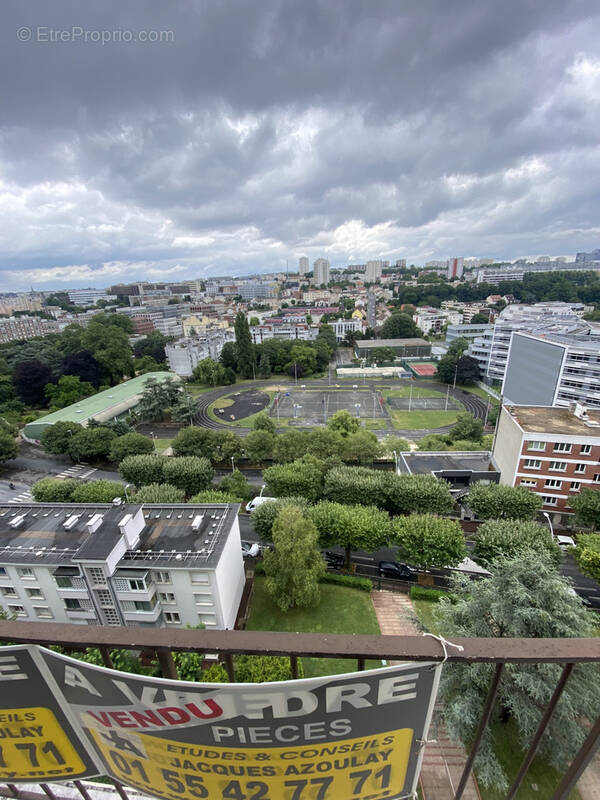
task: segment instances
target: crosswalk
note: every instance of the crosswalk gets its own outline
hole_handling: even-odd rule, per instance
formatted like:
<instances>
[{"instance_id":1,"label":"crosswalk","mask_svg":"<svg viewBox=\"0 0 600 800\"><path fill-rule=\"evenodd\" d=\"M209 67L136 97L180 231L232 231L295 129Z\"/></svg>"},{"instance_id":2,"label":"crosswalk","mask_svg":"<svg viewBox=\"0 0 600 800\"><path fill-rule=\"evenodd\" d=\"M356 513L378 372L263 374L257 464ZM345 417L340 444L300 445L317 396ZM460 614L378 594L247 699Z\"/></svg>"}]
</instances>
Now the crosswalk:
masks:
<instances>
[{"instance_id":1,"label":"crosswalk","mask_svg":"<svg viewBox=\"0 0 600 800\"><path fill-rule=\"evenodd\" d=\"M29 503L34 502L33 496L30 491L24 491L14 497L11 497L8 501L9 504L25 504Z\"/></svg>"},{"instance_id":2,"label":"crosswalk","mask_svg":"<svg viewBox=\"0 0 600 800\"><path fill-rule=\"evenodd\" d=\"M74 465L65 470L57 475L55 476L58 478L69 478L85 480L98 470L95 468L91 468L87 465L80 465Z\"/></svg>"}]
</instances>

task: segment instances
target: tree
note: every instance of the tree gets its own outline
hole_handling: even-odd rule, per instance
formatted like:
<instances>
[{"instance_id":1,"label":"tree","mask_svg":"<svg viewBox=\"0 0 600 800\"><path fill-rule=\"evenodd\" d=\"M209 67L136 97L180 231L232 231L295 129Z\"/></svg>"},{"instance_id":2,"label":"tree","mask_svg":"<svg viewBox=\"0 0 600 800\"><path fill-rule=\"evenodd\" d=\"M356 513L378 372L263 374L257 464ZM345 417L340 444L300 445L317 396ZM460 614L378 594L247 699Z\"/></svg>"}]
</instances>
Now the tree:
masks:
<instances>
[{"instance_id":1,"label":"tree","mask_svg":"<svg viewBox=\"0 0 600 800\"><path fill-rule=\"evenodd\" d=\"M282 508L289 506L293 506L299 508L304 512L309 506L308 501L302 497L284 497L276 500L264 502L253 511L250 518L251 527L260 539L265 542L272 542L272 527Z\"/></svg>"},{"instance_id":2,"label":"tree","mask_svg":"<svg viewBox=\"0 0 600 800\"><path fill-rule=\"evenodd\" d=\"M274 434L266 430L253 430L244 438L243 443L244 450L247 457L252 463L259 463L272 456L275 444L276 438Z\"/></svg>"},{"instance_id":3,"label":"tree","mask_svg":"<svg viewBox=\"0 0 600 800\"><path fill-rule=\"evenodd\" d=\"M350 414L347 410L339 410L332 415L327 422L327 427L331 430L339 432L344 437L357 432L360 426L360 423L358 419Z\"/></svg>"},{"instance_id":4,"label":"tree","mask_svg":"<svg viewBox=\"0 0 600 800\"><path fill-rule=\"evenodd\" d=\"M288 506L281 509L273 525L272 533L274 548L264 554L265 586L267 592L282 611L297 607L308 607L317 605L320 599L319 580L326 571L324 562L318 547L318 532L313 523L303 515L301 509L293 506Z\"/></svg>"},{"instance_id":5,"label":"tree","mask_svg":"<svg viewBox=\"0 0 600 800\"><path fill-rule=\"evenodd\" d=\"M257 430L266 431L274 434L276 430L276 426L274 420L264 411L256 415L253 420L252 425L252 429Z\"/></svg>"},{"instance_id":6,"label":"tree","mask_svg":"<svg viewBox=\"0 0 600 800\"><path fill-rule=\"evenodd\" d=\"M243 498L223 492L217 489L206 489L196 494L187 501L190 503L197 503L202 504L206 503L210 504L219 503L235 503L235 504L243 502Z\"/></svg>"},{"instance_id":7,"label":"tree","mask_svg":"<svg viewBox=\"0 0 600 800\"><path fill-rule=\"evenodd\" d=\"M14 366L13 375L13 384L16 392L22 402L29 406L38 407L46 404L45 388L52 381L52 371L48 365L36 359L25 361L21 361Z\"/></svg>"},{"instance_id":8,"label":"tree","mask_svg":"<svg viewBox=\"0 0 600 800\"><path fill-rule=\"evenodd\" d=\"M45 386L45 394L50 406L50 410L57 410L66 407L75 403L79 400L94 394L95 390L91 383L83 382L78 376L64 375L59 378L57 385L50 383Z\"/></svg>"},{"instance_id":9,"label":"tree","mask_svg":"<svg viewBox=\"0 0 600 800\"><path fill-rule=\"evenodd\" d=\"M331 356L337 350L337 341L334 329L329 325L325 323L319 324L319 332L317 336L316 342L322 342L326 344L330 350Z\"/></svg>"},{"instance_id":10,"label":"tree","mask_svg":"<svg viewBox=\"0 0 600 800\"><path fill-rule=\"evenodd\" d=\"M81 337L81 348L91 351L94 357L101 367L103 377L113 385L120 382L124 376L134 375L134 369L127 332L125 326L131 327L131 321L121 314L97 314L89 322Z\"/></svg>"},{"instance_id":11,"label":"tree","mask_svg":"<svg viewBox=\"0 0 600 800\"><path fill-rule=\"evenodd\" d=\"M462 530L456 521L439 517L432 514L413 514L409 516L392 518L391 541L399 547L399 557L413 565L425 570L435 567L442 568L457 566L466 556L465 540Z\"/></svg>"},{"instance_id":12,"label":"tree","mask_svg":"<svg viewBox=\"0 0 600 800\"><path fill-rule=\"evenodd\" d=\"M164 462L163 469L163 478L165 482L183 490L188 497L200 491L209 487L214 476L214 472L209 459L193 456L167 458Z\"/></svg>"},{"instance_id":13,"label":"tree","mask_svg":"<svg viewBox=\"0 0 600 800\"><path fill-rule=\"evenodd\" d=\"M108 460L113 441L117 438L115 433L107 428L102 427L96 428L85 428L72 436L70 439L68 447L68 453L74 461L79 461L83 460L95 462L103 460Z\"/></svg>"},{"instance_id":14,"label":"tree","mask_svg":"<svg viewBox=\"0 0 600 800\"><path fill-rule=\"evenodd\" d=\"M361 429L356 432L347 436L344 441L342 455L343 461L355 461L360 464L372 464L375 458L379 456L381 452L381 447L377 438L373 432Z\"/></svg>"},{"instance_id":15,"label":"tree","mask_svg":"<svg viewBox=\"0 0 600 800\"><path fill-rule=\"evenodd\" d=\"M319 530L321 547L342 546L346 553L346 568L350 567L351 552L359 549L371 552L387 543L390 533L390 522L388 514L373 506L364 506L360 505L352 506L324 501L308 509L308 515Z\"/></svg>"},{"instance_id":16,"label":"tree","mask_svg":"<svg viewBox=\"0 0 600 800\"><path fill-rule=\"evenodd\" d=\"M460 440L481 441L483 434L483 421L475 418L467 412L460 412L457 416L457 422L451 429L448 435L452 441Z\"/></svg>"},{"instance_id":17,"label":"tree","mask_svg":"<svg viewBox=\"0 0 600 800\"><path fill-rule=\"evenodd\" d=\"M207 458L213 462L219 459L218 444L215 438L215 432L209 429L205 428L190 426L179 431L172 443L172 448L174 456L184 456L193 455Z\"/></svg>"},{"instance_id":18,"label":"tree","mask_svg":"<svg viewBox=\"0 0 600 800\"><path fill-rule=\"evenodd\" d=\"M481 313L475 313L471 319L470 324L489 324L489 318L485 315Z\"/></svg>"},{"instance_id":19,"label":"tree","mask_svg":"<svg viewBox=\"0 0 600 800\"><path fill-rule=\"evenodd\" d=\"M278 464L263 471L263 479L266 485L268 495L277 497L286 496L301 496L313 502L321 496L323 488L323 476L316 464L300 459L288 464Z\"/></svg>"},{"instance_id":20,"label":"tree","mask_svg":"<svg viewBox=\"0 0 600 800\"><path fill-rule=\"evenodd\" d=\"M402 452L406 452L410 450L410 443L404 438L391 435L387 435L381 442L382 454L389 458L393 456L394 450L398 456Z\"/></svg>"},{"instance_id":21,"label":"tree","mask_svg":"<svg viewBox=\"0 0 600 800\"><path fill-rule=\"evenodd\" d=\"M185 392L181 392L172 407L171 412L172 419L178 422L186 423L192 426L194 417L198 409L198 400L191 395Z\"/></svg>"},{"instance_id":22,"label":"tree","mask_svg":"<svg viewBox=\"0 0 600 800\"><path fill-rule=\"evenodd\" d=\"M448 437L440 434L428 434L420 439L418 442L418 447L419 451L445 451L449 449Z\"/></svg>"},{"instance_id":23,"label":"tree","mask_svg":"<svg viewBox=\"0 0 600 800\"><path fill-rule=\"evenodd\" d=\"M52 425L44 427L41 437L41 442L42 446L47 453L54 454L64 454L68 452L70 440L76 434L84 430L83 426L78 423L69 421L60 421Z\"/></svg>"},{"instance_id":24,"label":"tree","mask_svg":"<svg viewBox=\"0 0 600 800\"><path fill-rule=\"evenodd\" d=\"M463 385L472 385L481 379L481 371L477 360L468 355L463 355L458 359L457 366L457 382Z\"/></svg>"},{"instance_id":25,"label":"tree","mask_svg":"<svg viewBox=\"0 0 600 800\"><path fill-rule=\"evenodd\" d=\"M220 491L228 495L236 497L242 500L248 500L255 495L255 491L241 471L236 469L230 474L222 478L218 487Z\"/></svg>"},{"instance_id":26,"label":"tree","mask_svg":"<svg viewBox=\"0 0 600 800\"><path fill-rule=\"evenodd\" d=\"M600 583L600 534L594 533L580 533L577 538L577 547L573 552L582 573L595 580Z\"/></svg>"},{"instance_id":27,"label":"tree","mask_svg":"<svg viewBox=\"0 0 600 800\"><path fill-rule=\"evenodd\" d=\"M394 312L384 323L380 332L380 337L384 339L407 338L418 338L422 335L420 330L416 325L410 315L400 312Z\"/></svg>"},{"instance_id":28,"label":"tree","mask_svg":"<svg viewBox=\"0 0 600 800\"><path fill-rule=\"evenodd\" d=\"M165 461L165 457L154 455L135 455L128 456L119 463L119 473L124 480L139 487L155 483L161 483L163 476L163 465Z\"/></svg>"},{"instance_id":29,"label":"tree","mask_svg":"<svg viewBox=\"0 0 600 800\"><path fill-rule=\"evenodd\" d=\"M395 359L395 353L392 347L378 347L374 348L370 351L370 360L373 362L378 363L394 361Z\"/></svg>"},{"instance_id":30,"label":"tree","mask_svg":"<svg viewBox=\"0 0 600 800\"><path fill-rule=\"evenodd\" d=\"M78 482L71 495L70 502L77 503L111 503L114 498L125 498L125 492L123 484L114 481L102 480L96 480L85 483Z\"/></svg>"},{"instance_id":31,"label":"tree","mask_svg":"<svg viewBox=\"0 0 600 800\"><path fill-rule=\"evenodd\" d=\"M346 441L339 432L323 427L318 427L311 430L308 434L308 441L307 452L312 455L320 459L340 459Z\"/></svg>"},{"instance_id":32,"label":"tree","mask_svg":"<svg viewBox=\"0 0 600 800\"><path fill-rule=\"evenodd\" d=\"M127 456L152 453L154 449L153 441L146 436L134 432L130 432L114 439L111 445L110 454L110 460L119 463Z\"/></svg>"},{"instance_id":33,"label":"tree","mask_svg":"<svg viewBox=\"0 0 600 800\"><path fill-rule=\"evenodd\" d=\"M78 482L74 479L63 479L46 477L40 480L35 483L32 488L32 493L36 502L42 502L67 503L71 501L72 494L78 486Z\"/></svg>"},{"instance_id":34,"label":"tree","mask_svg":"<svg viewBox=\"0 0 600 800\"><path fill-rule=\"evenodd\" d=\"M79 377L82 382L90 383L96 389L100 386L102 378L102 371L100 365L90 350L79 350L74 352L68 351L63 361L62 368L63 375L71 375ZM78 328L79 331L84 332L79 326L67 326L63 332L63 339L69 327Z\"/></svg>"},{"instance_id":35,"label":"tree","mask_svg":"<svg viewBox=\"0 0 600 800\"><path fill-rule=\"evenodd\" d=\"M236 372L238 368L238 360L235 342L226 342L223 346L219 359L223 367L231 369Z\"/></svg>"},{"instance_id":36,"label":"tree","mask_svg":"<svg viewBox=\"0 0 600 800\"><path fill-rule=\"evenodd\" d=\"M454 637L478 637L557 638L590 636L592 632L591 614L583 606L580 599L572 594L570 583L559 575L554 566L536 552L527 551L512 559L504 558L496 561L492 577L473 582L461 575L453 580L453 600L442 598L437 616L441 633L450 640ZM575 665L541 742L540 755L560 770L564 770L583 742L588 732L584 721L596 718L600 709L600 683L597 665ZM554 691L562 669L561 664L530 663L510 665L501 679L492 722L514 720L522 750L527 748ZM486 664L456 664L442 672L440 698L443 703L445 722L450 736L467 744L472 741L487 695L494 667ZM507 779L494 748L494 740L488 725L475 764L479 781L501 792L507 791Z\"/></svg>"},{"instance_id":37,"label":"tree","mask_svg":"<svg viewBox=\"0 0 600 800\"><path fill-rule=\"evenodd\" d=\"M138 418L151 421L159 421L163 419L166 409L170 407L177 402L181 393L181 388L180 384L169 377L159 382L155 377L150 377L144 381L144 388L139 402L136 408L136 414Z\"/></svg>"},{"instance_id":38,"label":"tree","mask_svg":"<svg viewBox=\"0 0 600 800\"><path fill-rule=\"evenodd\" d=\"M597 529L600 527L600 490L584 488L579 495L570 497L569 502L576 514L576 518L579 523L587 527Z\"/></svg>"},{"instance_id":39,"label":"tree","mask_svg":"<svg viewBox=\"0 0 600 800\"><path fill-rule=\"evenodd\" d=\"M256 355L247 320L243 312L239 311L236 316L234 323L236 353L237 357L238 369L244 378L249 378L254 377L255 363Z\"/></svg>"},{"instance_id":40,"label":"tree","mask_svg":"<svg viewBox=\"0 0 600 800\"><path fill-rule=\"evenodd\" d=\"M226 385L232 382L229 378L228 370L219 362L209 358L205 358L198 362L192 373L191 381L201 384L211 386Z\"/></svg>"},{"instance_id":41,"label":"tree","mask_svg":"<svg viewBox=\"0 0 600 800\"><path fill-rule=\"evenodd\" d=\"M517 519L522 520L533 519L542 505L541 497L524 487L512 487L507 485L493 484L485 485L481 483L477 483L470 488L467 501L469 506L480 519Z\"/></svg>"},{"instance_id":42,"label":"tree","mask_svg":"<svg viewBox=\"0 0 600 800\"><path fill-rule=\"evenodd\" d=\"M393 472L382 472L378 475L381 498L380 505L393 514L401 514L428 513L442 515L448 514L454 508L454 501L447 481L439 479L432 475L410 475L406 474L398 475Z\"/></svg>"},{"instance_id":43,"label":"tree","mask_svg":"<svg viewBox=\"0 0 600 800\"><path fill-rule=\"evenodd\" d=\"M472 553L474 560L486 568L491 569L495 561L502 557L515 558L525 551L539 552L541 556L548 559L557 569L563 559L560 548L546 525L541 525L533 521L509 520L489 520L479 526L475 535L475 543Z\"/></svg>"},{"instance_id":44,"label":"tree","mask_svg":"<svg viewBox=\"0 0 600 800\"><path fill-rule=\"evenodd\" d=\"M271 361L268 352L263 352L260 357L257 370L259 378L267 378L271 376L272 370Z\"/></svg>"},{"instance_id":45,"label":"tree","mask_svg":"<svg viewBox=\"0 0 600 800\"><path fill-rule=\"evenodd\" d=\"M18 443L14 436L9 433L4 431L0 431L0 462L2 462L16 458L19 451Z\"/></svg>"},{"instance_id":46,"label":"tree","mask_svg":"<svg viewBox=\"0 0 600 800\"><path fill-rule=\"evenodd\" d=\"M135 372L139 375L164 370L168 369L165 364L160 364L154 360L151 356L147 355L135 360L134 364Z\"/></svg>"},{"instance_id":47,"label":"tree","mask_svg":"<svg viewBox=\"0 0 600 800\"><path fill-rule=\"evenodd\" d=\"M353 467L344 466L331 469L325 477L323 494L328 500L342 504L352 505L357 504L378 506L383 505L383 494L381 488L381 473L362 467Z\"/></svg>"},{"instance_id":48,"label":"tree","mask_svg":"<svg viewBox=\"0 0 600 800\"><path fill-rule=\"evenodd\" d=\"M285 370L290 376L299 378L306 375L310 375L314 373L316 369L316 353L314 348L308 344L303 343L293 345L291 350L289 362L285 365Z\"/></svg>"},{"instance_id":49,"label":"tree","mask_svg":"<svg viewBox=\"0 0 600 800\"><path fill-rule=\"evenodd\" d=\"M169 340L165 335L158 331L154 331L136 342L133 347L133 352L136 359L141 359L148 356L158 363L166 361L165 346Z\"/></svg>"},{"instance_id":50,"label":"tree","mask_svg":"<svg viewBox=\"0 0 600 800\"><path fill-rule=\"evenodd\" d=\"M184 502L185 494L183 490L168 483L153 483L142 487L136 491L132 499L137 503L155 503L178 504Z\"/></svg>"},{"instance_id":51,"label":"tree","mask_svg":"<svg viewBox=\"0 0 600 800\"><path fill-rule=\"evenodd\" d=\"M279 463L285 463L293 461L300 458L307 453L308 447L308 433L294 430L290 430L285 433L281 434L276 437L273 455L274 460Z\"/></svg>"}]
</instances>

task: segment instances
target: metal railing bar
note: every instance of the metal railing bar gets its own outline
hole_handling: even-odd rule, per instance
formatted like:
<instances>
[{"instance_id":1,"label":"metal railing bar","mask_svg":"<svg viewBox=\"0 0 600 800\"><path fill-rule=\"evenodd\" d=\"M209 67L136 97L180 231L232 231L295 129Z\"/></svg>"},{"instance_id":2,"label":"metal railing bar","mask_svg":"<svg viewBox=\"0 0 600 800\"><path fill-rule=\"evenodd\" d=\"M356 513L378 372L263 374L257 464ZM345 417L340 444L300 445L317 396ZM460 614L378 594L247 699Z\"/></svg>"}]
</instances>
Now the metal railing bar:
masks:
<instances>
[{"instance_id":1,"label":"metal railing bar","mask_svg":"<svg viewBox=\"0 0 600 800\"><path fill-rule=\"evenodd\" d=\"M0 620L0 641L84 648L107 646L111 649L135 650L164 648L168 650L229 654L290 655L304 656L395 661L440 661L444 659L437 642L430 637L416 636L385 636L241 631L221 631L190 629L155 629L71 625ZM600 662L600 637L555 639L539 638L458 638L452 640L463 647L463 651L452 648L446 660L451 663L539 663Z\"/></svg>"},{"instance_id":2,"label":"metal railing bar","mask_svg":"<svg viewBox=\"0 0 600 800\"><path fill-rule=\"evenodd\" d=\"M50 787L45 783L40 783L39 786L50 799L51 800L57 800L56 796Z\"/></svg>"},{"instance_id":3,"label":"metal railing bar","mask_svg":"<svg viewBox=\"0 0 600 800\"><path fill-rule=\"evenodd\" d=\"M558 703L569 677L574 667L574 663L567 663L563 669L552 696L544 713L517 775L506 797L506 800L513 800L523 780L529 769L537 751L542 738Z\"/></svg>"},{"instance_id":4,"label":"metal railing bar","mask_svg":"<svg viewBox=\"0 0 600 800\"><path fill-rule=\"evenodd\" d=\"M363 658L358 658L357 663L357 670L360 671L364 671L365 669L365 659Z\"/></svg>"},{"instance_id":5,"label":"metal railing bar","mask_svg":"<svg viewBox=\"0 0 600 800\"><path fill-rule=\"evenodd\" d=\"M566 800L593 757L600 744L600 716L596 721L590 732L552 796L552 800Z\"/></svg>"},{"instance_id":6,"label":"metal railing bar","mask_svg":"<svg viewBox=\"0 0 600 800\"><path fill-rule=\"evenodd\" d=\"M110 653L109 647L104 645L99 648L103 663L106 668L114 669L114 665Z\"/></svg>"},{"instance_id":7,"label":"metal railing bar","mask_svg":"<svg viewBox=\"0 0 600 800\"><path fill-rule=\"evenodd\" d=\"M466 761L461 777L460 781L455 793L454 800L460 800L468 782L478 750L494 706L504 666L505 665L499 662L496 667L479 723L473 744Z\"/></svg>"},{"instance_id":8,"label":"metal railing bar","mask_svg":"<svg viewBox=\"0 0 600 800\"><path fill-rule=\"evenodd\" d=\"M290 667L291 675L292 679L298 679L298 657L294 655L290 655Z\"/></svg>"},{"instance_id":9,"label":"metal railing bar","mask_svg":"<svg viewBox=\"0 0 600 800\"><path fill-rule=\"evenodd\" d=\"M20 791L18 787L14 784L9 783L7 786L11 793L12 793L13 797L18 798L20 797Z\"/></svg>"},{"instance_id":10,"label":"metal railing bar","mask_svg":"<svg viewBox=\"0 0 600 800\"><path fill-rule=\"evenodd\" d=\"M122 800L130 800L130 799L125 790L124 786L120 782L113 778L112 777L111 781L115 788L121 799Z\"/></svg>"},{"instance_id":11,"label":"metal railing bar","mask_svg":"<svg viewBox=\"0 0 600 800\"><path fill-rule=\"evenodd\" d=\"M226 653L224 658L225 662L225 666L227 673L229 682L234 683L236 679L235 676L235 667L233 657L230 653Z\"/></svg>"},{"instance_id":12,"label":"metal railing bar","mask_svg":"<svg viewBox=\"0 0 600 800\"><path fill-rule=\"evenodd\" d=\"M74 780L73 783L81 795L85 800L92 800L86 788L82 783L82 782L78 780Z\"/></svg>"}]
</instances>

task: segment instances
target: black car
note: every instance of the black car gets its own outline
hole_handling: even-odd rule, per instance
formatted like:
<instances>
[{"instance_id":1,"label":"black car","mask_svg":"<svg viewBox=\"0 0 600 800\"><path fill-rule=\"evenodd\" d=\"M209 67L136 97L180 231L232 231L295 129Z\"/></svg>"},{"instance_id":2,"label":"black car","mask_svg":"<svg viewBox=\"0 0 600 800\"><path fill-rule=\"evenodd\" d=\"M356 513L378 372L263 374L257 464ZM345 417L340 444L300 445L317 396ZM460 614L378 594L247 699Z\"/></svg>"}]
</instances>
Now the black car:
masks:
<instances>
[{"instance_id":1,"label":"black car","mask_svg":"<svg viewBox=\"0 0 600 800\"><path fill-rule=\"evenodd\" d=\"M326 551L322 553L322 555L328 568L335 569L341 569L344 565L345 559L343 555L332 551Z\"/></svg>"},{"instance_id":2,"label":"black car","mask_svg":"<svg viewBox=\"0 0 600 800\"><path fill-rule=\"evenodd\" d=\"M396 562L386 561L380 561L378 564L377 570L379 577L388 578L405 581L416 580L416 571L408 565Z\"/></svg>"}]
</instances>

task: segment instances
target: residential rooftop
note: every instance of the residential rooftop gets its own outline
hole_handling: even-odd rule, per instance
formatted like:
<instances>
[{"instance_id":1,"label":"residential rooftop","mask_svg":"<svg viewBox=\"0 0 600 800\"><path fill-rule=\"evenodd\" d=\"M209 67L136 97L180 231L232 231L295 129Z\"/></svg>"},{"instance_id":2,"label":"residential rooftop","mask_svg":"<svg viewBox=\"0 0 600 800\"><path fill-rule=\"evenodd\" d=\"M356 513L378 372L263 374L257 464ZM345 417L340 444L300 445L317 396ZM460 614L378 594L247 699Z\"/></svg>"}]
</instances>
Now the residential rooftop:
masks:
<instances>
[{"instance_id":1,"label":"residential rooftop","mask_svg":"<svg viewBox=\"0 0 600 800\"><path fill-rule=\"evenodd\" d=\"M421 338L398 338L394 339L360 340L355 343L361 349L370 349L384 347L419 346L430 346L431 343Z\"/></svg>"},{"instance_id":2,"label":"residential rooftop","mask_svg":"<svg viewBox=\"0 0 600 800\"><path fill-rule=\"evenodd\" d=\"M586 410L587 417L584 419L576 415L571 409L551 406L504 406L525 432L585 436L600 436L600 411Z\"/></svg>"},{"instance_id":3,"label":"residential rooftop","mask_svg":"<svg viewBox=\"0 0 600 800\"><path fill-rule=\"evenodd\" d=\"M121 545L122 553L118 567L175 567L215 568L239 509L237 504L87 504L32 504L28 505L0 504L0 563L29 564L37 562L48 564L65 565L88 560L104 561ZM141 510L144 520L138 536L123 539L124 527L134 521Z\"/></svg>"},{"instance_id":4,"label":"residential rooftop","mask_svg":"<svg viewBox=\"0 0 600 800\"><path fill-rule=\"evenodd\" d=\"M399 462L399 468L406 474L436 474L440 472L496 472L498 468L494 461L491 452L487 451L445 452L401 452Z\"/></svg>"}]
</instances>

